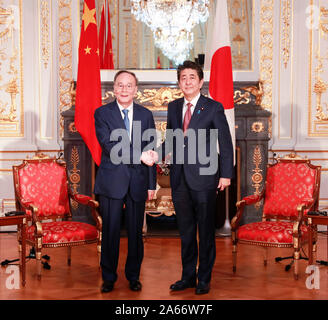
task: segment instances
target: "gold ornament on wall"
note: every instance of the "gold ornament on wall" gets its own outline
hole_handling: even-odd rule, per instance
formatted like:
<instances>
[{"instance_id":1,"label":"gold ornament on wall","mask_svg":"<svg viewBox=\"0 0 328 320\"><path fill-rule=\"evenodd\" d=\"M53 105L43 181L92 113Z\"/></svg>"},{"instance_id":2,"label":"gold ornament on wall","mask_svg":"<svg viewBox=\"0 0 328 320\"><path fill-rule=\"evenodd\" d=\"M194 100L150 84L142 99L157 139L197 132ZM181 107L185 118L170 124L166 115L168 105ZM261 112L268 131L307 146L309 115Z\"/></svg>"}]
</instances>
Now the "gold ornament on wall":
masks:
<instances>
[{"instance_id":1,"label":"gold ornament on wall","mask_svg":"<svg viewBox=\"0 0 328 320\"><path fill-rule=\"evenodd\" d=\"M157 109L158 110L165 105L174 100L183 97L183 92L179 89L175 88L161 87L163 88L155 89L146 89L142 92L138 91L137 94L137 100L141 103L148 103L155 107L150 109Z\"/></svg>"},{"instance_id":2,"label":"gold ornament on wall","mask_svg":"<svg viewBox=\"0 0 328 320\"><path fill-rule=\"evenodd\" d=\"M62 137L64 133L64 120L61 114L63 111L68 110L72 106L71 93L71 84L73 76L72 73L72 13L71 15L72 7L72 0L59 0L58 9L58 13L59 17L58 21L59 39L59 102L60 124L60 136Z\"/></svg>"},{"instance_id":3,"label":"gold ornament on wall","mask_svg":"<svg viewBox=\"0 0 328 320\"><path fill-rule=\"evenodd\" d=\"M255 104L257 105L261 105L263 96L264 95L263 86L263 82L261 81L259 81L258 86L249 86L241 88L243 90L250 93L251 94L255 97Z\"/></svg>"},{"instance_id":4,"label":"gold ornament on wall","mask_svg":"<svg viewBox=\"0 0 328 320\"><path fill-rule=\"evenodd\" d=\"M251 62L250 33L250 27L248 17L248 0L228 0L228 10L230 25L231 39L231 43L232 59L233 69L238 70L242 70L251 69Z\"/></svg>"},{"instance_id":5,"label":"gold ornament on wall","mask_svg":"<svg viewBox=\"0 0 328 320\"><path fill-rule=\"evenodd\" d=\"M262 107L270 111L272 110L273 73L272 71L273 69L273 33L274 11L274 0L261 0L260 3L260 64L260 78L263 84L263 90Z\"/></svg>"},{"instance_id":6,"label":"gold ornament on wall","mask_svg":"<svg viewBox=\"0 0 328 320\"><path fill-rule=\"evenodd\" d=\"M315 83L313 89L313 91L316 95L316 112L317 112L315 116L319 121L327 121L328 119L328 114L324 113L323 108L325 105L325 109L328 110L328 106L327 103L323 103L322 100L322 95L327 91L328 87L328 83L327 83L322 79L320 75L324 72L323 67L323 59L318 53L317 57L318 65L315 71Z\"/></svg>"},{"instance_id":7,"label":"gold ornament on wall","mask_svg":"<svg viewBox=\"0 0 328 320\"><path fill-rule=\"evenodd\" d=\"M254 195L260 195L260 191L263 180L262 169L260 169L260 166L262 162L262 157L260 147L257 145L254 150L253 155L253 162L255 166L255 169L251 170L255 173L252 176L252 180L253 184L252 185L255 189ZM258 202L254 205L256 209L259 209L260 207L260 202Z\"/></svg>"},{"instance_id":8,"label":"gold ornament on wall","mask_svg":"<svg viewBox=\"0 0 328 320\"><path fill-rule=\"evenodd\" d=\"M309 50L310 60L308 91L308 135L313 137L326 136L328 135L328 105L327 101L328 77L327 69L328 55L327 29L328 23L328 9L324 7L319 8L315 5L314 7L319 11L312 10L309 18L312 22L318 19L318 27L309 29ZM311 0L310 5L313 5L313 0Z\"/></svg>"},{"instance_id":9,"label":"gold ornament on wall","mask_svg":"<svg viewBox=\"0 0 328 320\"><path fill-rule=\"evenodd\" d=\"M251 127L251 131L257 133L263 132L264 130L264 126L262 122L254 122Z\"/></svg>"},{"instance_id":10,"label":"gold ornament on wall","mask_svg":"<svg viewBox=\"0 0 328 320\"><path fill-rule=\"evenodd\" d=\"M42 60L44 64L45 69L47 68L50 56L50 46L49 33L49 29L50 13L49 6L47 1L43 0L42 2L41 0L41 54Z\"/></svg>"},{"instance_id":11,"label":"gold ornament on wall","mask_svg":"<svg viewBox=\"0 0 328 320\"><path fill-rule=\"evenodd\" d=\"M80 180L80 173L79 175L80 170L78 169L77 169L79 161L80 161L79 156L78 150L76 146L75 145L72 149L71 153L71 157L70 161L73 167L69 172L69 179L72 184L73 192L76 193L77 193ZM71 204L73 209L75 210L78 208L78 204L75 200L71 200Z\"/></svg>"},{"instance_id":12,"label":"gold ornament on wall","mask_svg":"<svg viewBox=\"0 0 328 320\"><path fill-rule=\"evenodd\" d=\"M282 27L281 42L282 54L284 66L286 69L290 58L290 51L291 43L290 39L291 31L291 10L292 12L291 0L283 0L281 12L282 16Z\"/></svg>"},{"instance_id":13,"label":"gold ornament on wall","mask_svg":"<svg viewBox=\"0 0 328 320\"><path fill-rule=\"evenodd\" d=\"M320 29L322 32L323 33L327 35L328 33L328 9L324 7L321 7L320 10Z\"/></svg>"},{"instance_id":14,"label":"gold ornament on wall","mask_svg":"<svg viewBox=\"0 0 328 320\"><path fill-rule=\"evenodd\" d=\"M22 82L21 45L21 32L20 27L21 23L20 19L21 15L22 5L21 0L17 0L9 4L0 2L0 136L21 136L23 133L23 123L21 120L21 132L19 132L19 123L18 110L22 116L23 114L23 101L19 104L17 103L22 91ZM21 82L19 85L19 78Z\"/></svg>"},{"instance_id":15,"label":"gold ornament on wall","mask_svg":"<svg viewBox=\"0 0 328 320\"><path fill-rule=\"evenodd\" d=\"M251 100L250 93L248 92L244 92L243 94L241 90L235 90L234 93L234 103L238 105L245 104L249 104Z\"/></svg>"}]
</instances>

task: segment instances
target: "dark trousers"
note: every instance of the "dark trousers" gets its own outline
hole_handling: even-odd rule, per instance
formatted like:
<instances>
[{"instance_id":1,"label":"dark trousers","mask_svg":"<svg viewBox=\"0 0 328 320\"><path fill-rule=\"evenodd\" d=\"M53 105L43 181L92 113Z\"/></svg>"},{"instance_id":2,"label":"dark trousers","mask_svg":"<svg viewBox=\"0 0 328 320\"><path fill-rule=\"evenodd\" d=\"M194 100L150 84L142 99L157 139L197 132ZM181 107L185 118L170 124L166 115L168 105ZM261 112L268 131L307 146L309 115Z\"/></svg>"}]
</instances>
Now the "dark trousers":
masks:
<instances>
[{"instance_id":1,"label":"dark trousers","mask_svg":"<svg viewBox=\"0 0 328 320\"><path fill-rule=\"evenodd\" d=\"M123 206L125 203L125 215L128 239L128 252L125 267L125 276L130 281L139 279L141 264L143 259L144 251L142 235L142 231L145 207L145 201L138 202L134 201L128 193L124 199L113 199L102 196L99 197L100 207L100 211L103 220L101 254L101 259L102 277L104 281L117 281L117 268L119 256L121 218L123 210Z\"/></svg>"},{"instance_id":2,"label":"dark trousers","mask_svg":"<svg viewBox=\"0 0 328 320\"><path fill-rule=\"evenodd\" d=\"M198 278L198 281L210 282L212 270L215 260L216 255L215 236L215 218L216 196L216 190L197 191L190 189L185 180L184 174L182 174L181 181L177 189L172 192L172 197L176 213L178 227L181 239L182 275L182 280L192 281ZM198 255L197 233L197 226L199 234L199 253ZM197 272L197 264L198 257L199 255L198 275Z\"/></svg>"}]
</instances>

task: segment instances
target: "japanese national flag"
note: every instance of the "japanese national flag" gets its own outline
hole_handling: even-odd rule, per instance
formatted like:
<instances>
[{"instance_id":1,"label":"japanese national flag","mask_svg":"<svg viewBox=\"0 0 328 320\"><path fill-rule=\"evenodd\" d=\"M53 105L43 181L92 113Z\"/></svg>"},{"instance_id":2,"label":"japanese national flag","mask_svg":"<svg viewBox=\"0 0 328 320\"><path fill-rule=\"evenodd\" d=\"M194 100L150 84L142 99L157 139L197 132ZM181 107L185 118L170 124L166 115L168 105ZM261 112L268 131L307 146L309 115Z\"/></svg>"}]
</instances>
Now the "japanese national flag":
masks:
<instances>
[{"instance_id":1,"label":"japanese national flag","mask_svg":"<svg viewBox=\"0 0 328 320\"><path fill-rule=\"evenodd\" d=\"M235 151L235 127L233 79L232 64L230 40L229 25L227 6L227 0L217 0L216 9L213 22L213 28L211 28L211 33L208 39L207 51L205 57L205 69L210 69L209 92L209 96L223 105L229 126L233 144ZM234 157L234 164L235 162L235 155Z\"/></svg>"}]
</instances>

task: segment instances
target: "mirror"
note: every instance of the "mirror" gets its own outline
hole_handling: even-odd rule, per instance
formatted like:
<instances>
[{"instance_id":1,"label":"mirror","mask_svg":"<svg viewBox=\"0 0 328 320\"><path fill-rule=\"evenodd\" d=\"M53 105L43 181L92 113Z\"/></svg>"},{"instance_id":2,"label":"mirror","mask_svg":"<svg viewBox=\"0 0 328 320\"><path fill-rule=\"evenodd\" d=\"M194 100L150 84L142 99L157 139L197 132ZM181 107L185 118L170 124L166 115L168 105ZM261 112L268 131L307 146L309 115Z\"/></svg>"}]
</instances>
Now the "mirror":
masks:
<instances>
[{"instance_id":1,"label":"mirror","mask_svg":"<svg viewBox=\"0 0 328 320\"><path fill-rule=\"evenodd\" d=\"M114 64L115 69L125 68L130 69L170 69L176 67L175 63L167 58L160 49L155 46L152 31L142 22L136 20L131 12L131 0L107 0L109 4ZM253 69L252 53L253 49L253 22L254 24L253 14L254 0L227 0L228 6L228 12L230 23L230 36L232 55L233 71L248 71ZM202 63L206 49L206 39L207 31L211 26L213 19L215 4L217 0L209 0L209 17L206 22L196 25L193 30L194 36L194 43L188 57L191 61L199 59L200 65ZM98 26L100 26L101 9L105 0L96 0L96 5ZM84 0L80 0L80 15L82 16Z\"/></svg>"}]
</instances>

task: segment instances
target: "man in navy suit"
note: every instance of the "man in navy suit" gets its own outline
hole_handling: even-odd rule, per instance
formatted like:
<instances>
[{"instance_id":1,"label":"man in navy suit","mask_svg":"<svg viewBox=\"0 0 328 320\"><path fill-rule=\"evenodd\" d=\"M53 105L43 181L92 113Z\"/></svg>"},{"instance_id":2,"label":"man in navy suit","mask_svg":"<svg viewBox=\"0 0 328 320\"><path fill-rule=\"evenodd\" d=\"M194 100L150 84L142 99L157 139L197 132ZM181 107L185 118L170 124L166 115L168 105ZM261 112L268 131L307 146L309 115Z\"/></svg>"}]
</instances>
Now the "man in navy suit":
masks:
<instances>
[{"instance_id":1,"label":"man in navy suit","mask_svg":"<svg viewBox=\"0 0 328 320\"><path fill-rule=\"evenodd\" d=\"M148 145L150 141L141 141L141 135L146 140L144 133L147 129L156 129L151 111L133 102L133 98L137 92L137 79L134 73L122 69L114 76L114 92L116 100L97 109L94 113L96 133L99 142L102 148L102 156L100 165L97 172L94 190L95 194L99 195L100 209L103 221L101 259L101 263L103 283L100 292L109 292L113 290L114 284L117 279L117 269L119 253L121 218L124 204L128 238L128 252L125 267L125 275L129 283L130 289L134 291L140 291L142 286L139 280L140 270L144 252L143 246L142 231L146 199L152 199L156 188L156 166L147 166L140 162L141 151Z\"/></svg>"},{"instance_id":2,"label":"man in navy suit","mask_svg":"<svg viewBox=\"0 0 328 320\"><path fill-rule=\"evenodd\" d=\"M222 104L200 94L203 83L203 72L200 66L191 61L186 61L178 67L177 73L179 86L185 96L168 104L166 140L157 150L159 152L150 151L149 154L153 156L155 162L159 153L164 156L171 152L170 178L172 193L172 198L175 209L181 241L182 271L182 278L170 286L171 290L176 291L183 290L187 288L196 287L195 294L205 294L209 292L212 269L214 264L216 255L215 234L216 189L222 190L229 185L233 174L233 146L229 128ZM199 233L199 249L197 242L197 228ZM217 150L217 144L219 148L219 156ZM199 264L197 271L198 256Z\"/></svg>"}]
</instances>

